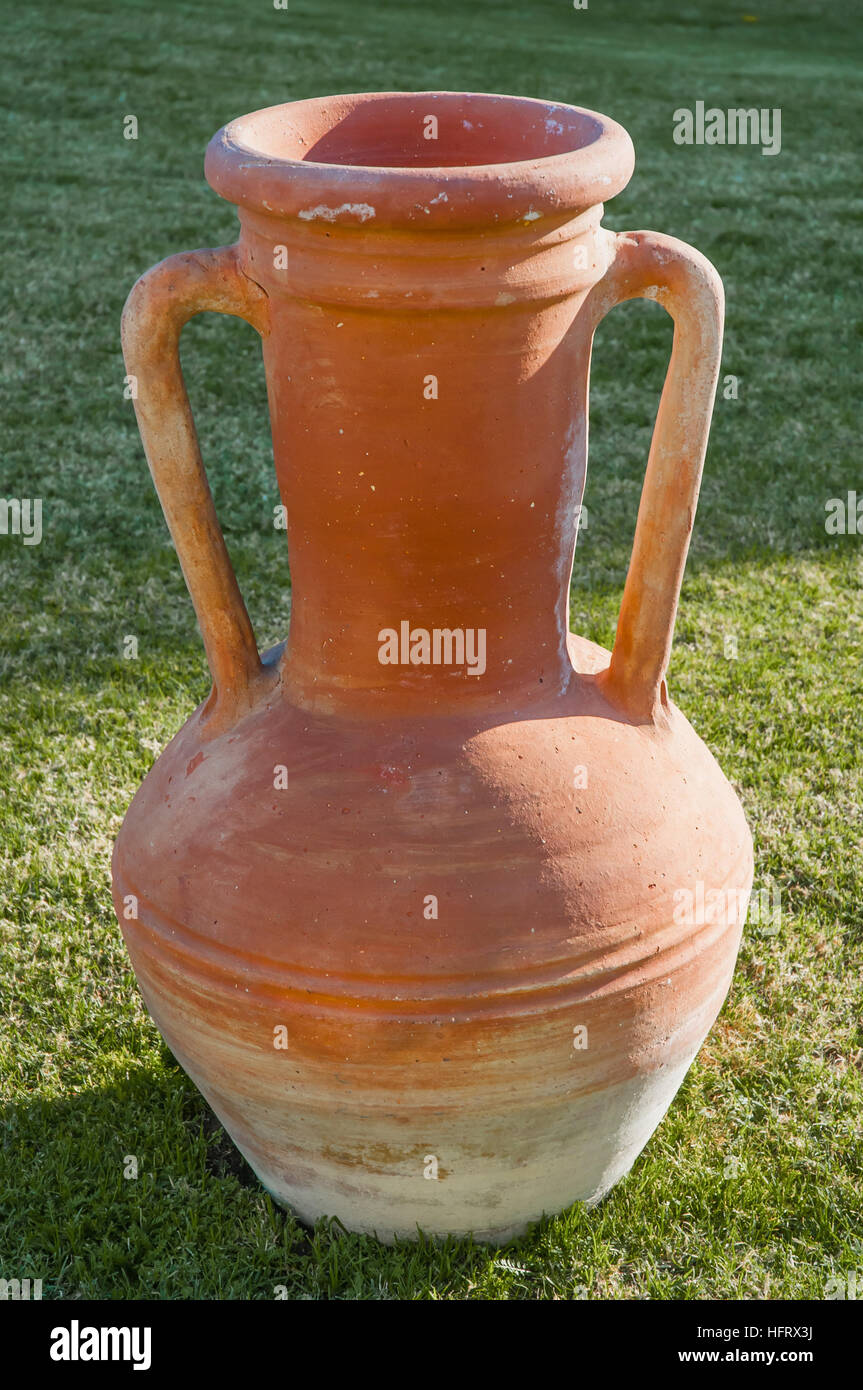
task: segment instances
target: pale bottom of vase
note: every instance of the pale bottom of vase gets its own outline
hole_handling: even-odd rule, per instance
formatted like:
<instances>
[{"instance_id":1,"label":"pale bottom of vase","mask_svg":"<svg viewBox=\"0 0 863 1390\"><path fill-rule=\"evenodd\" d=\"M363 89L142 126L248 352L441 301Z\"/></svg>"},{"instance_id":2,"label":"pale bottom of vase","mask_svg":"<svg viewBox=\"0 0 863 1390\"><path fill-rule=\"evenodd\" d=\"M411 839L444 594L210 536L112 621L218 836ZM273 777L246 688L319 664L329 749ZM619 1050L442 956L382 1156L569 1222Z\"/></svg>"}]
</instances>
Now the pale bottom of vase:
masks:
<instances>
[{"instance_id":1,"label":"pale bottom of vase","mask_svg":"<svg viewBox=\"0 0 863 1390\"><path fill-rule=\"evenodd\" d=\"M463 1115L417 1114L410 1117L388 1114L345 1117L295 1114L291 1125L278 1124L275 1113L239 1116L237 1107L206 1085L201 1090L270 1195L309 1226L324 1217L337 1217L349 1231L373 1235L385 1243L418 1237L418 1231L436 1237L471 1235L483 1243L502 1244L524 1233L531 1224L579 1202L594 1204L625 1176L665 1114L694 1058L558 1104L481 1116L472 1107Z\"/></svg>"}]
</instances>

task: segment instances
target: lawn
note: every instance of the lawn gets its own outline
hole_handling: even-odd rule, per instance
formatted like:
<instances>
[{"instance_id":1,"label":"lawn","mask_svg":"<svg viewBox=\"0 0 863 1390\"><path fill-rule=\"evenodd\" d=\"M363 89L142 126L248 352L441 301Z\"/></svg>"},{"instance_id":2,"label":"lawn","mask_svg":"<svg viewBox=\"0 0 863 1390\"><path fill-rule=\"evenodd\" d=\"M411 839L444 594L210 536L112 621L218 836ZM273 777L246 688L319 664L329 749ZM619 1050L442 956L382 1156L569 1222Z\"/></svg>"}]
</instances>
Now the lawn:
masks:
<instances>
[{"instance_id":1,"label":"lawn","mask_svg":"<svg viewBox=\"0 0 863 1390\"><path fill-rule=\"evenodd\" d=\"M294 1299L821 1298L863 1265L863 1029L861 1025L863 535L826 532L827 500L863 490L859 426L861 353L860 20L855 3L758 0L728 7L711 0L592 0L585 12L564 1L291 0L286 12L262 0L129 0L23 6L2 0L8 62L4 80L3 415L0 497L43 499L42 544L0 534L0 1003L0 1277L42 1278L44 1298L272 1299L279 1285ZM166 254L235 240L235 213L203 183L202 156L208 137L230 117L283 100L340 91L439 88L525 93L593 107L621 121L635 140L637 173L607 211L606 226L655 228L693 243L717 265L729 307L722 372L739 383L717 406L668 684L740 794L756 839L756 886L781 905L781 918L748 927L729 1000L669 1113L630 1174L596 1210L570 1209L502 1252L454 1241L385 1248L329 1224L309 1233L271 1203L160 1038L141 1002L110 903L109 853L126 807L155 756L208 691L207 672L191 609L123 392L119 313L135 276ZM242 322L205 315L185 330L183 363L219 513L261 646L283 638L291 606L286 544L271 522L276 498L258 337ZM579 540L571 597L572 627L610 647L671 329L658 306L637 302L614 311L599 331L594 361L587 530ZM673 111L696 104L782 109L782 151L673 143ZM123 138L125 115L138 116L138 140ZM123 658L127 636L137 637L138 659Z\"/></svg>"}]
</instances>

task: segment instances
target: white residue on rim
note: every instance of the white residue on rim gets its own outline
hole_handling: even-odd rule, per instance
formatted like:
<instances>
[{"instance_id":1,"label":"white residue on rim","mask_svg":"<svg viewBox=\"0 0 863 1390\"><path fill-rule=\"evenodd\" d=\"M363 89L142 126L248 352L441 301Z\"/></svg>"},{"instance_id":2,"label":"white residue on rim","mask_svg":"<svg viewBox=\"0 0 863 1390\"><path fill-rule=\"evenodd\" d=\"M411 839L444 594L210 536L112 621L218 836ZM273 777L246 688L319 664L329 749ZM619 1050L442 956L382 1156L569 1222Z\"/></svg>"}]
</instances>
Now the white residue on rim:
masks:
<instances>
[{"instance_id":1,"label":"white residue on rim","mask_svg":"<svg viewBox=\"0 0 863 1390\"><path fill-rule=\"evenodd\" d=\"M304 220L311 220L320 219L331 222L336 220L342 213L348 213L357 217L363 222L375 216L375 208L367 203L349 203L345 202L337 207L331 207L322 204L310 209L299 210L298 217Z\"/></svg>"}]
</instances>

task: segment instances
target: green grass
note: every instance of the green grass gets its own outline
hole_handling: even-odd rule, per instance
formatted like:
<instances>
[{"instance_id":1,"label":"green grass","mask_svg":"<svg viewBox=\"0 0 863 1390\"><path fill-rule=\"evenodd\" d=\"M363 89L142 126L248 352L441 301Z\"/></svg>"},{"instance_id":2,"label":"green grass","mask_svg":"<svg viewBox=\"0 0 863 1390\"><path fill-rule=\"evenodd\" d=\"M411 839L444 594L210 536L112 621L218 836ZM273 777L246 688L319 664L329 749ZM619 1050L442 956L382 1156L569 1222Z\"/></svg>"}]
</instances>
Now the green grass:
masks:
<instances>
[{"instance_id":1,"label":"green grass","mask_svg":"<svg viewBox=\"0 0 863 1390\"><path fill-rule=\"evenodd\" d=\"M9 84L2 151L5 179L2 497L43 497L45 537L39 547L0 535L0 854L3 1145L0 1149L0 1277L42 1278L45 1297L272 1298L278 1285L303 1298L822 1298L828 1278L863 1269L861 1099L861 739L863 720L863 536L825 534L825 500L862 487L859 428L861 333L859 8L853 3L814 7L802 0L667 3L603 0L576 14L566 1L292 0L287 14L260 0L132 0L22 6L3 0ZM154 757L208 689L192 613L123 394L118 315L135 276L165 254L235 240L235 214L203 184L202 155L208 136L229 117L284 99L341 91L433 87L519 92L581 103L615 116L633 135L639 164L629 188L607 209L607 226L656 228L694 243L718 265L729 296L723 371L740 377L739 400L718 401L670 676L671 690L739 790L756 837L756 883L782 890L781 932L747 931L730 998L670 1112L629 1176L595 1211L570 1210L502 1253L458 1243L385 1248L330 1225L310 1234L270 1203L163 1044L142 1005L110 906L108 857L124 810ZM221 518L262 647L283 637L290 607L285 537L270 525L276 500L257 336L239 321L203 318L183 338L188 383ZM671 327L656 305L621 307L599 330L592 396L589 528L579 544L572 594L573 627L610 646ZM671 112L701 99L709 105L782 107L783 152L772 159L751 148L675 147ZM139 117L138 142L121 138L125 113ZM139 660L122 659L124 635L138 636ZM139 1158L138 1180L122 1177L128 1154ZM725 659L725 636L737 637L738 660Z\"/></svg>"}]
</instances>

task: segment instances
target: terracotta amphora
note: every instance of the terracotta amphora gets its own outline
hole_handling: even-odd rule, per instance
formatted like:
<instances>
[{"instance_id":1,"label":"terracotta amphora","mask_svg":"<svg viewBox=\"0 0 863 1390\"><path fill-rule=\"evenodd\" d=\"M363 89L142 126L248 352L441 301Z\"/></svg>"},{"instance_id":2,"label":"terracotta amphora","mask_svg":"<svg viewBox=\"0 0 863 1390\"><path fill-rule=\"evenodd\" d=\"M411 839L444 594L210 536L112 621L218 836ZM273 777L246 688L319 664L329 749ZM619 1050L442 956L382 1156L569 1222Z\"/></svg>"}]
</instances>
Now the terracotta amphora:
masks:
<instances>
[{"instance_id":1,"label":"terracotta amphora","mask_svg":"<svg viewBox=\"0 0 863 1390\"><path fill-rule=\"evenodd\" d=\"M309 1223L325 1215L383 1239L458 1232L500 1242L576 1201L595 1202L627 1172L673 1099L728 992L752 880L752 845L741 807L715 760L667 694L665 676L720 361L723 303L720 279L700 253L663 234L604 230L603 202L623 189L634 167L630 137L609 118L573 106L497 95L424 92L346 95L283 104L233 121L213 138L205 159L208 183L240 210L237 245L171 256L139 279L123 312L123 342L144 448L199 620L213 691L154 764L127 813L112 861L116 910L145 1000L166 1041L271 1194ZM205 309L244 317L262 337L277 480L287 519L293 607L286 644L260 657L213 507L178 360L182 324ZM588 373L593 333L610 308L633 297L656 299L674 319L673 349L655 427L613 652L568 632L568 590L586 469Z\"/></svg>"}]
</instances>

